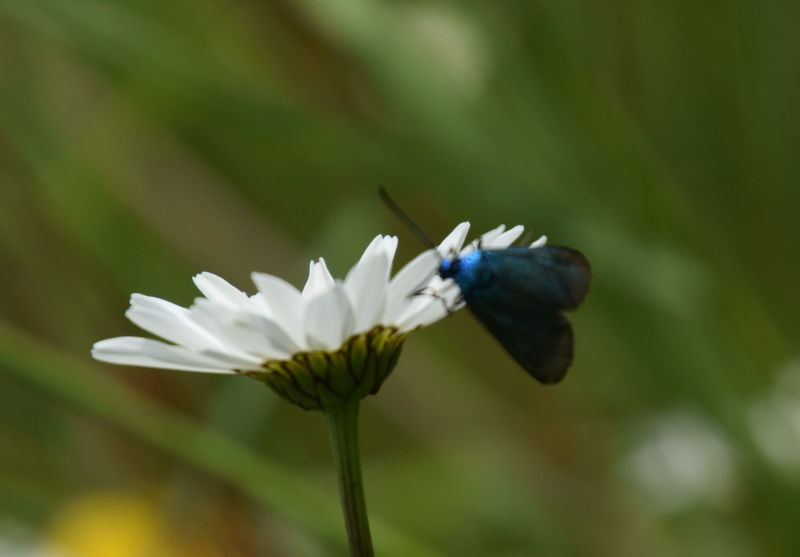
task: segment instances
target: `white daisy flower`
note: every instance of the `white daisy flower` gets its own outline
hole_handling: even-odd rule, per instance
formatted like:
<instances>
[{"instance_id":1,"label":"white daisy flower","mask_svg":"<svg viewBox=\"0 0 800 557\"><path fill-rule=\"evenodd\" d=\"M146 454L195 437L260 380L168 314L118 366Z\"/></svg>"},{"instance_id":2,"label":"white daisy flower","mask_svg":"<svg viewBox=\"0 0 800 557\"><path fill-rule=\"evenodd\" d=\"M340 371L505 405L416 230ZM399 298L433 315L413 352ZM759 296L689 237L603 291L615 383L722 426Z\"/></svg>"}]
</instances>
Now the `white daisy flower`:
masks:
<instances>
[{"instance_id":1,"label":"white daisy flower","mask_svg":"<svg viewBox=\"0 0 800 557\"><path fill-rule=\"evenodd\" d=\"M194 277L194 282L203 295L188 309L155 297L133 294L126 316L139 327L170 342L138 337L112 338L95 343L91 353L95 359L116 364L213 373L244 374L263 381L284 398L307 409L318 409L376 392L394 367L404 340L411 331L433 323L459 307L459 292L453 281L440 279L436 273L442 258L469 253L479 244L484 249L501 249L509 246L523 232L521 225L506 231L502 225L462 249L470 225L465 222L456 227L435 250L425 251L389 278L398 238L378 235L343 281L332 278L323 259L310 263L309 277L302 292L278 277L262 273L251 274L258 292L250 297L218 276L205 272Z\"/></svg>"}]
</instances>

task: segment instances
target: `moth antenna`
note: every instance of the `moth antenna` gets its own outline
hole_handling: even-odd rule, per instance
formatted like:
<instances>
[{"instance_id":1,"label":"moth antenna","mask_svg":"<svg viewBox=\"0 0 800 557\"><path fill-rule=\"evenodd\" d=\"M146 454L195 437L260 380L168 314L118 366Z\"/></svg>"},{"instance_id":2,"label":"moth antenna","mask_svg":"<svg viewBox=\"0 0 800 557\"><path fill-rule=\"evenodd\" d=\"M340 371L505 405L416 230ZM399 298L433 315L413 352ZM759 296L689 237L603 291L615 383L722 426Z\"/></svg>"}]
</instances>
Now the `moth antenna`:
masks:
<instances>
[{"instance_id":1,"label":"moth antenna","mask_svg":"<svg viewBox=\"0 0 800 557\"><path fill-rule=\"evenodd\" d=\"M520 246L525 246L529 245L533 236L533 231L529 229L526 233L523 238L519 243Z\"/></svg>"},{"instance_id":2,"label":"moth antenna","mask_svg":"<svg viewBox=\"0 0 800 557\"><path fill-rule=\"evenodd\" d=\"M434 250L441 259L441 255L439 255L437 247L413 220L394 202L385 189L381 186L378 187L378 192L382 200L393 213L428 247Z\"/></svg>"}]
</instances>

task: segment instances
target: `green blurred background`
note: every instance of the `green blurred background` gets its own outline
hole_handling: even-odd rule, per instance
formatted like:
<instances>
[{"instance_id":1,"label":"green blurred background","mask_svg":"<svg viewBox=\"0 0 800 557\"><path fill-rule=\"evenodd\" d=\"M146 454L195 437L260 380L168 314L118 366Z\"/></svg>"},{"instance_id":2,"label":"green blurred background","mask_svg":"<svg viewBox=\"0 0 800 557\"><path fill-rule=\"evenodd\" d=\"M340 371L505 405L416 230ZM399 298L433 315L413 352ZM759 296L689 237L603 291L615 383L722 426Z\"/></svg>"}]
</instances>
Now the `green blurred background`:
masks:
<instances>
[{"instance_id":1,"label":"green blurred background","mask_svg":"<svg viewBox=\"0 0 800 557\"><path fill-rule=\"evenodd\" d=\"M800 226L800 3L780 0L639 2L569 0L456 2L420 0L0 0L0 556L48 556L55 545L72 557L321 556L345 554L327 435L321 416L293 408L250 379L107 366L89 359L94 340L140 332L123 318L131 291L189 304L197 294L190 276L207 269L252 294L251 270L273 273L302 286L310 259L324 256L335 275L342 277L376 233L398 234L401 240L396 269L423 248L381 204L375 190L381 183L435 240L466 219L477 234L502 223L517 224L586 253L595 268L593 290L575 320L577 360L563 384L545 388L527 377L465 311L411 337L396 370L379 395L363 403L362 441L366 486L379 556L800 556L800 298L797 294Z\"/></svg>"}]
</instances>

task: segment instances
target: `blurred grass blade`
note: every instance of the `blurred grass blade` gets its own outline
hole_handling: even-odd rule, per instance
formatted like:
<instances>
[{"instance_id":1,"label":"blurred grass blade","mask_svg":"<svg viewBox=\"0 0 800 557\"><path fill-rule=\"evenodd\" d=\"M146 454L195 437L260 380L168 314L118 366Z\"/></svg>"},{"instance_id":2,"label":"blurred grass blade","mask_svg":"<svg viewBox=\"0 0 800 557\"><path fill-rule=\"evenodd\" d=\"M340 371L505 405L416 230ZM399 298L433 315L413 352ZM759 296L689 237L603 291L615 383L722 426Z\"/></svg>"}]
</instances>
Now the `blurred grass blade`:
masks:
<instances>
[{"instance_id":1,"label":"blurred grass blade","mask_svg":"<svg viewBox=\"0 0 800 557\"><path fill-rule=\"evenodd\" d=\"M338 503L300 475L283 468L269 459L230 439L133 392L108 376L91 370L85 363L72 356L28 337L0 321L0 368L17 378L83 411L94 414L157 447L239 488L258 501L270 507L306 531L344 547L345 539ZM438 553L378 519L373 518L376 542L380 554L389 557L437 557Z\"/></svg>"}]
</instances>

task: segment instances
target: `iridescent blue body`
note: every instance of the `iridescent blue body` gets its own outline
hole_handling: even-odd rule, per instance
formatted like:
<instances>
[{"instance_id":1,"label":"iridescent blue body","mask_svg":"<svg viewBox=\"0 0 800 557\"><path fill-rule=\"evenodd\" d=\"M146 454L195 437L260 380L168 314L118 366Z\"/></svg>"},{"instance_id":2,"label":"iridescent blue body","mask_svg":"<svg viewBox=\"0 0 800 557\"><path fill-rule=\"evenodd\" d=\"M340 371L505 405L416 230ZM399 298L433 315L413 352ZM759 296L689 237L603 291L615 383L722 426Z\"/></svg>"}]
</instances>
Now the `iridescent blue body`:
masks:
<instances>
[{"instance_id":1,"label":"iridescent blue body","mask_svg":"<svg viewBox=\"0 0 800 557\"><path fill-rule=\"evenodd\" d=\"M462 257L442 260L438 273L442 278L454 280L460 288L464 302L476 317L497 339L522 367L542 383L556 383L563 378L572 361L574 340L571 323L563 312L577 308L588 293L591 280L591 268L589 262L579 251L566 247L545 245L540 247L511 247L504 249L478 249Z\"/></svg>"}]
</instances>

